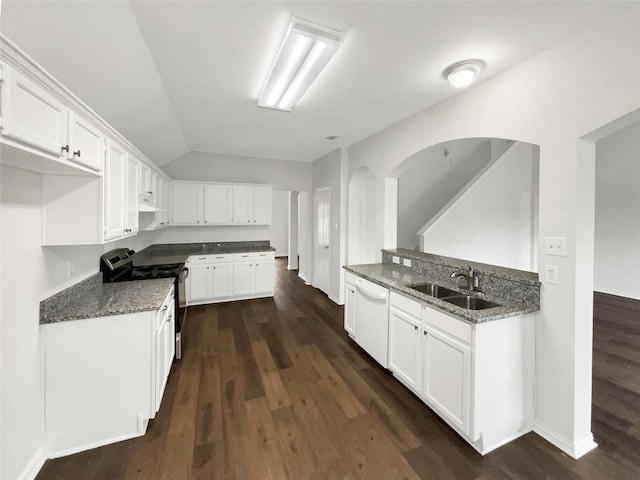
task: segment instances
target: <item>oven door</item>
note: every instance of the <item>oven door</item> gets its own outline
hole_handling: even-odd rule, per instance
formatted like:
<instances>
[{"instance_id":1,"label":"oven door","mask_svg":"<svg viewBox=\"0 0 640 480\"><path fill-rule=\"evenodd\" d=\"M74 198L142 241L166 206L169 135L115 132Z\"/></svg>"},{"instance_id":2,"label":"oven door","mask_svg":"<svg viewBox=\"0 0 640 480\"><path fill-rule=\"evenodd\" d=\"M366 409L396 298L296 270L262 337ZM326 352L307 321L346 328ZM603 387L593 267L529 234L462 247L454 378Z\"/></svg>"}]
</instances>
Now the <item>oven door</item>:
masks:
<instances>
[{"instance_id":1,"label":"oven door","mask_svg":"<svg viewBox=\"0 0 640 480\"><path fill-rule=\"evenodd\" d=\"M177 282L176 320L175 324L176 334L175 338L176 342L176 360L180 360L182 357L184 345L184 338L183 333L187 315L186 280L189 274L189 269L185 266L181 271L178 277Z\"/></svg>"}]
</instances>

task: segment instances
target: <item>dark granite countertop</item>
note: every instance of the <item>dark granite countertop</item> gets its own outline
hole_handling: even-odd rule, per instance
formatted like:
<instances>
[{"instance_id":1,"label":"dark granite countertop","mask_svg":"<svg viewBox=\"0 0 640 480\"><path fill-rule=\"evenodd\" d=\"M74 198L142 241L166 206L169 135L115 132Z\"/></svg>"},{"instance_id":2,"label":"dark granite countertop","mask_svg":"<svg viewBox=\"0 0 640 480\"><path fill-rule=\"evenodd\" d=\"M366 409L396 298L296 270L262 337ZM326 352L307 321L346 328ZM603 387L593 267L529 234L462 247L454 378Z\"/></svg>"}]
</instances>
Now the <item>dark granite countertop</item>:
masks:
<instances>
[{"instance_id":1,"label":"dark granite countertop","mask_svg":"<svg viewBox=\"0 0 640 480\"><path fill-rule=\"evenodd\" d=\"M366 264L364 265L350 265L342 267L347 271L380 285L434 307L474 324L488 322L500 319L534 312L539 310L539 306L534 304L520 303L510 303L501 298L495 296L479 293L478 296L487 300L500 304L502 306L480 310L471 310L465 309L428 295L409 288L407 285L427 282L439 284L431 279L416 273L407 268L396 265L382 264ZM450 289L452 285L442 285Z\"/></svg>"},{"instance_id":2,"label":"dark granite countertop","mask_svg":"<svg viewBox=\"0 0 640 480\"><path fill-rule=\"evenodd\" d=\"M40 324L46 324L64 322L68 321L158 310L175 282L173 278L134 281L115 283L102 283L102 274L98 273L40 302Z\"/></svg>"},{"instance_id":3,"label":"dark granite countertop","mask_svg":"<svg viewBox=\"0 0 640 480\"><path fill-rule=\"evenodd\" d=\"M133 266L156 265L186 262L187 258L192 255L203 255L224 254L275 251L275 248L270 245L269 241L249 241L245 242L220 242L198 243L170 244L154 244L136 253L133 259Z\"/></svg>"}]
</instances>

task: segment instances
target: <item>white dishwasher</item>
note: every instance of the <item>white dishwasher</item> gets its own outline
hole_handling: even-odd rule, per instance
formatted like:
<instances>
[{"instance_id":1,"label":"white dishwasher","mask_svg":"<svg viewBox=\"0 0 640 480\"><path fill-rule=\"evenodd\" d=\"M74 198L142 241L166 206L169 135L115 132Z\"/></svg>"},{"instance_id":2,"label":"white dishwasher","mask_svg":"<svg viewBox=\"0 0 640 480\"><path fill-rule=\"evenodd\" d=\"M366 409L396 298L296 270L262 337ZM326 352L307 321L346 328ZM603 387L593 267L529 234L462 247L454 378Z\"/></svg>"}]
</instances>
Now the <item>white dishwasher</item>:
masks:
<instances>
[{"instance_id":1,"label":"white dishwasher","mask_svg":"<svg viewBox=\"0 0 640 480\"><path fill-rule=\"evenodd\" d=\"M355 314L355 341L372 357L385 368L387 369L389 293L388 289L358 277L355 283L355 296L354 300Z\"/></svg>"}]
</instances>

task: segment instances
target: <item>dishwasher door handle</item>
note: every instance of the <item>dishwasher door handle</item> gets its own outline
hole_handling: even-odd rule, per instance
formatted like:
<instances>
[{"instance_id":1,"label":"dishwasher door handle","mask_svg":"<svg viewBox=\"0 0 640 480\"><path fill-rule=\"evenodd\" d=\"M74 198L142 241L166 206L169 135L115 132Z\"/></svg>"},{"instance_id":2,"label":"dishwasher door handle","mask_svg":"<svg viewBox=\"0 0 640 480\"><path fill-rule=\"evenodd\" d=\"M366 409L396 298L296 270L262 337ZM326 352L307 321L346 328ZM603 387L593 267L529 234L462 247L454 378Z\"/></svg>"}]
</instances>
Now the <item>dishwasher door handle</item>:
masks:
<instances>
[{"instance_id":1,"label":"dishwasher door handle","mask_svg":"<svg viewBox=\"0 0 640 480\"><path fill-rule=\"evenodd\" d=\"M384 294L380 294L375 292L368 288L362 283L360 281L356 281L356 289L361 293L375 301L381 301L383 302L387 300L387 290Z\"/></svg>"}]
</instances>

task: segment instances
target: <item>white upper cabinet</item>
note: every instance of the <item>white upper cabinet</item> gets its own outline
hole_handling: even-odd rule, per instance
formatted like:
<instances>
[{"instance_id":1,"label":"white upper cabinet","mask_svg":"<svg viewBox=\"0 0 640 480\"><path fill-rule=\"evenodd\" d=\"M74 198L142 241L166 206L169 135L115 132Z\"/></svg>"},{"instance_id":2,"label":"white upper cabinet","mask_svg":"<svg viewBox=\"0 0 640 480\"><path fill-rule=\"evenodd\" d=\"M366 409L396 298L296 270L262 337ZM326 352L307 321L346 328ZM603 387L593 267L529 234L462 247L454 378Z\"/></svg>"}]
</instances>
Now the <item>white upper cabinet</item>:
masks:
<instances>
[{"instance_id":1,"label":"white upper cabinet","mask_svg":"<svg viewBox=\"0 0 640 480\"><path fill-rule=\"evenodd\" d=\"M63 148L67 147L67 119L68 109L55 97L20 73L4 65L3 72L2 112L2 134L59 157L63 157Z\"/></svg>"},{"instance_id":2,"label":"white upper cabinet","mask_svg":"<svg viewBox=\"0 0 640 480\"><path fill-rule=\"evenodd\" d=\"M127 170L127 156L126 151L113 142L108 141L107 154L105 165L105 229L104 240L110 240L122 237L125 232L125 194L126 190L125 181Z\"/></svg>"},{"instance_id":3,"label":"white upper cabinet","mask_svg":"<svg viewBox=\"0 0 640 480\"><path fill-rule=\"evenodd\" d=\"M234 224L271 224L271 211L272 191L270 186L233 186L233 214L232 219Z\"/></svg>"},{"instance_id":4,"label":"white upper cabinet","mask_svg":"<svg viewBox=\"0 0 640 480\"><path fill-rule=\"evenodd\" d=\"M272 199L271 186L229 185L211 183L207 184L190 182L173 182L173 193L170 197L172 202L172 225L228 225L232 224L251 225L267 225L271 223L271 211Z\"/></svg>"},{"instance_id":5,"label":"white upper cabinet","mask_svg":"<svg viewBox=\"0 0 640 480\"><path fill-rule=\"evenodd\" d=\"M105 137L98 128L78 114L73 112L69 112L68 117L68 152L66 152L67 158L72 161L83 165L97 171L102 171L103 169L105 146Z\"/></svg>"},{"instance_id":6,"label":"white upper cabinet","mask_svg":"<svg viewBox=\"0 0 640 480\"><path fill-rule=\"evenodd\" d=\"M137 192L138 172L137 160L128 157L127 152L115 142L107 141L107 156L105 164L105 222L104 241L110 241L137 233L138 227Z\"/></svg>"},{"instance_id":7,"label":"white upper cabinet","mask_svg":"<svg viewBox=\"0 0 640 480\"><path fill-rule=\"evenodd\" d=\"M203 223L203 185L190 183L173 183L172 208L172 223L175 225L195 225Z\"/></svg>"},{"instance_id":8,"label":"white upper cabinet","mask_svg":"<svg viewBox=\"0 0 640 480\"><path fill-rule=\"evenodd\" d=\"M231 223L232 211L231 213L232 203L232 187L227 185L204 185L204 224L227 224Z\"/></svg>"},{"instance_id":9,"label":"white upper cabinet","mask_svg":"<svg viewBox=\"0 0 640 480\"><path fill-rule=\"evenodd\" d=\"M269 186L253 186L253 222L257 224L271 224L272 210L272 188Z\"/></svg>"}]
</instances>

